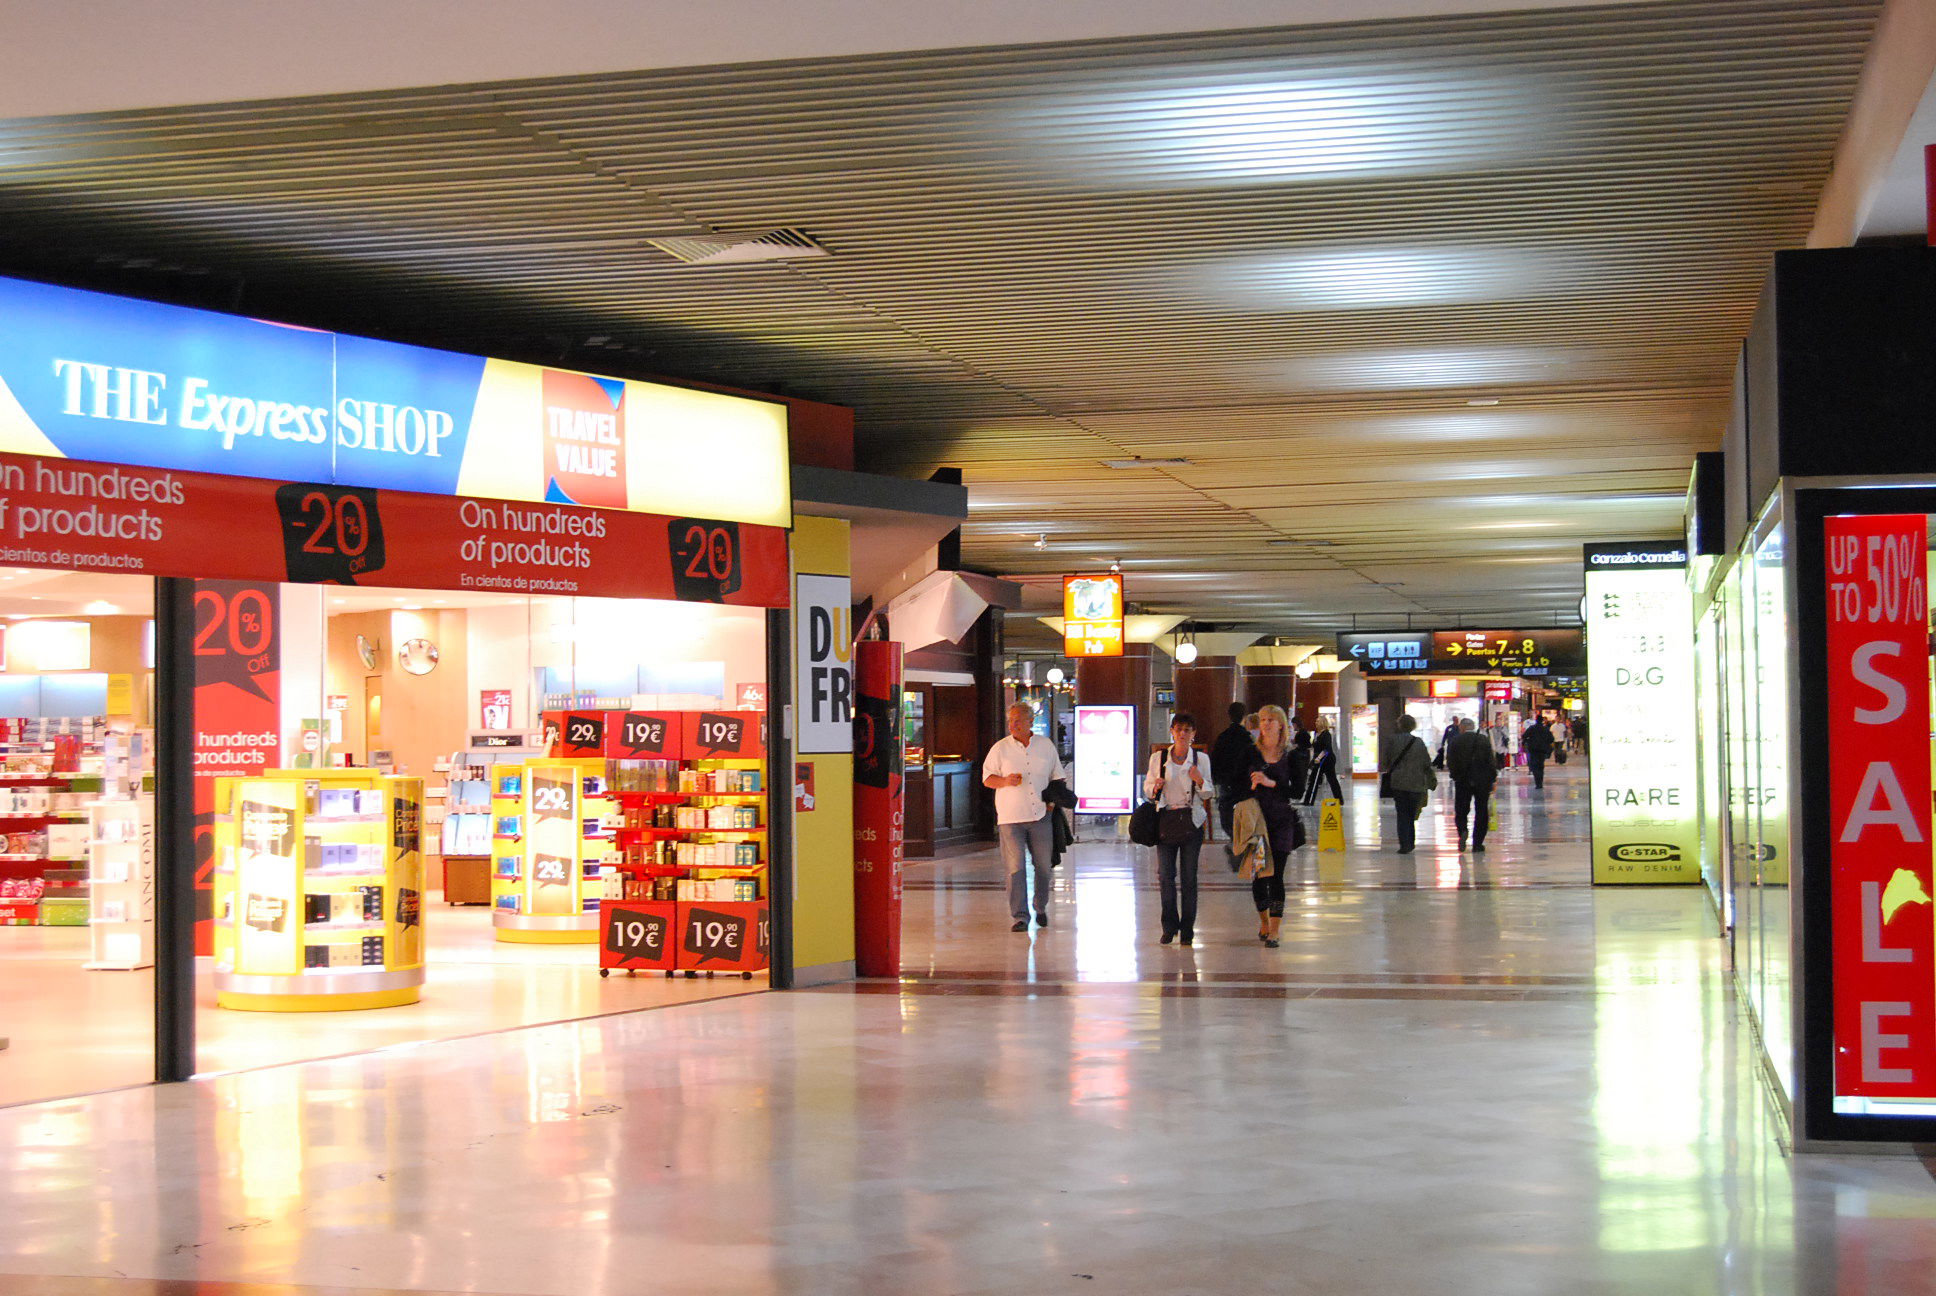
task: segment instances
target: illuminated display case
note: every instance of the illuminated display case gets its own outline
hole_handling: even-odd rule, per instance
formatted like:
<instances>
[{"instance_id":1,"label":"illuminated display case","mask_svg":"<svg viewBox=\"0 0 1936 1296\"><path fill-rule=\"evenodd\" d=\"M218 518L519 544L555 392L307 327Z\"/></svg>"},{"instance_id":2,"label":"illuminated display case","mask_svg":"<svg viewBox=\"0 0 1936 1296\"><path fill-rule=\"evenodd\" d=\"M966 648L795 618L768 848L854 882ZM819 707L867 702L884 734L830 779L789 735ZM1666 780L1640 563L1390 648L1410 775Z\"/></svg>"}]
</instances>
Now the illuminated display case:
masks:
<instances>
[{"instance_id":1,"label":"illuminated display case","mask_svg":"<svg viewBox=\"0 0 1936 1296\"><path fill-rule=\"evenodd\" d=\"M393 1006L417 1001L424 980L421 829L423 780L382 775L370 770L296 771L218 781L214 875L214 982L220 1007L264 1011L320 1011Z\"/></svg>"},{"instance_id":2,"label":"illuminated display case","mask_svg":"<svg viewBox=\"0 0 1936 1296\"><path fill-rule=\"evenodd\" d=\"M606 793L606 760L598 757L560 757L494 765L492 770L494 814L492 900L496 939L516 943L592 943L597 940L601 872L611 851L618 808Z\"/></svg>"}]
</instances>

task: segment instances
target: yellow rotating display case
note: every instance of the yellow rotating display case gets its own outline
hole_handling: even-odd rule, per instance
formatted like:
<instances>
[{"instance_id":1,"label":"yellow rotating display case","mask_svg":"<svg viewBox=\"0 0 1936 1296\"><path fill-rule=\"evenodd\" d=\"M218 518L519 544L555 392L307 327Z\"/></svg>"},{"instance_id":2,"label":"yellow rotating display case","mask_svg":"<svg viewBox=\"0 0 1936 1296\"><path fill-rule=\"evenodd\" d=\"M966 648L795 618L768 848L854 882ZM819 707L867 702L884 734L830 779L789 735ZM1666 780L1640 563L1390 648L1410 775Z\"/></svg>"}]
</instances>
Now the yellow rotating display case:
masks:
<instances>
[{"instance_id":1,"label":"yellow rotating display case","mask_svg":"<svg viewBox=\"0 0 1936 1296\"><path fill-rule=\"evenodd\" d=\"M214 982L220 1007L255 1011L333 1011L394 1006L418 1001L424 980L422 780L359 770L294 770L218 781L214 883Z\"/></svg>"},{"instance_id":2,"label":"yellow rotating display case","mask_svg":"<svg viewBox=\"0 0 1936 1296\"><path fill-rule=\"evenodd\" d=\"M606 793L606 761L601 757L564 757L497 765L492 769L493 845L493 919L496 939L502 942L592 944L598 942L601 875L611 853L618 808Z\"/></svg>"}]
</instances>

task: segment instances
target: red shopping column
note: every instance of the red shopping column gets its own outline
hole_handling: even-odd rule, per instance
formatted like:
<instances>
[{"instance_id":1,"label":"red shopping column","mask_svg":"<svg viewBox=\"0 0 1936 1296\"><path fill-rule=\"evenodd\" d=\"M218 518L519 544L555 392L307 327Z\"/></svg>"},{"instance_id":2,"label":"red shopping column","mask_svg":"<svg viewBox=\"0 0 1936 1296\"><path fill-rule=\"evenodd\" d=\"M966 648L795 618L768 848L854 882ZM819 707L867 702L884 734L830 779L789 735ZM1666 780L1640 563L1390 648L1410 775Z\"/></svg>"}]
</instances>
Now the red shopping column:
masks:
<instances>
[{"instance_id":1,"label":"red shopping column","mask_svg":"<svg viewBox=\"0 0 1936 1296\"><path fill-rule=\"evenodd\" d=\"M899 975L902 878L904 851L903 737L901 724L902 648L898 643L871 640L858 643L855 656L854 785L856 968L860 976L889 977Z\"/></svg>"}]
</instances>

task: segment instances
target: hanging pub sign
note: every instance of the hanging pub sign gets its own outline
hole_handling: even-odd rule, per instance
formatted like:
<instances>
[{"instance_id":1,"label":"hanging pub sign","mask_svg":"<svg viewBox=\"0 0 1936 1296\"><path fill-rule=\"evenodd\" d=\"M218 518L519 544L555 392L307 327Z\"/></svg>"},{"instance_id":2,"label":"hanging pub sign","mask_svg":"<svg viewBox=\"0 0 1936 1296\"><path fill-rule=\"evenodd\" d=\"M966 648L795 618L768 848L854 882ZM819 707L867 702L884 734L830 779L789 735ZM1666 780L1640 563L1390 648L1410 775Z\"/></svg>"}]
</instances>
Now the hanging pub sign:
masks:
<instances>
[{"instance_id":1,"label":"hanging pub sign","mask_svg":"<svg viewBox=\"0 0 1936 1296\"><path fill-rule=\"evenodd\" d=\"M1064 655L1074 658L1123 656L1124 651L1124 600L1122 575L1114 573L1064 576Z\"/></svg>"}]
</instances>

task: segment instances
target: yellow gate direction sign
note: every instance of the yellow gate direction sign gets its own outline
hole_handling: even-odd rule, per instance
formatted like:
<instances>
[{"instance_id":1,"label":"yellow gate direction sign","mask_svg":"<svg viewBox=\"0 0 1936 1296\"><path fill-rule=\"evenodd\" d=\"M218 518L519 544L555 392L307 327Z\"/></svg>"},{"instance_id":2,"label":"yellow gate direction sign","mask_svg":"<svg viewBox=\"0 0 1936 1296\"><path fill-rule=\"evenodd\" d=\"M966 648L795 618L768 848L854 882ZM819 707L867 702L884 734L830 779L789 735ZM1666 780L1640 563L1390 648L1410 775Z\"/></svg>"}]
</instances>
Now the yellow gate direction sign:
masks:
<instances>
[{"instance_id":1,"label":"yellow gate direction sign","mask_svg":"<svg viewBox=\"0 0 1936 1296\"><path fill-rule=\"evenodd\" d=\"M1342 852L1346 849L1344 833L1341 802L1334 798L1326 798L1320 804L1318 847L1320 851L1334 850Z\"/></svg>"}]
</instances>

